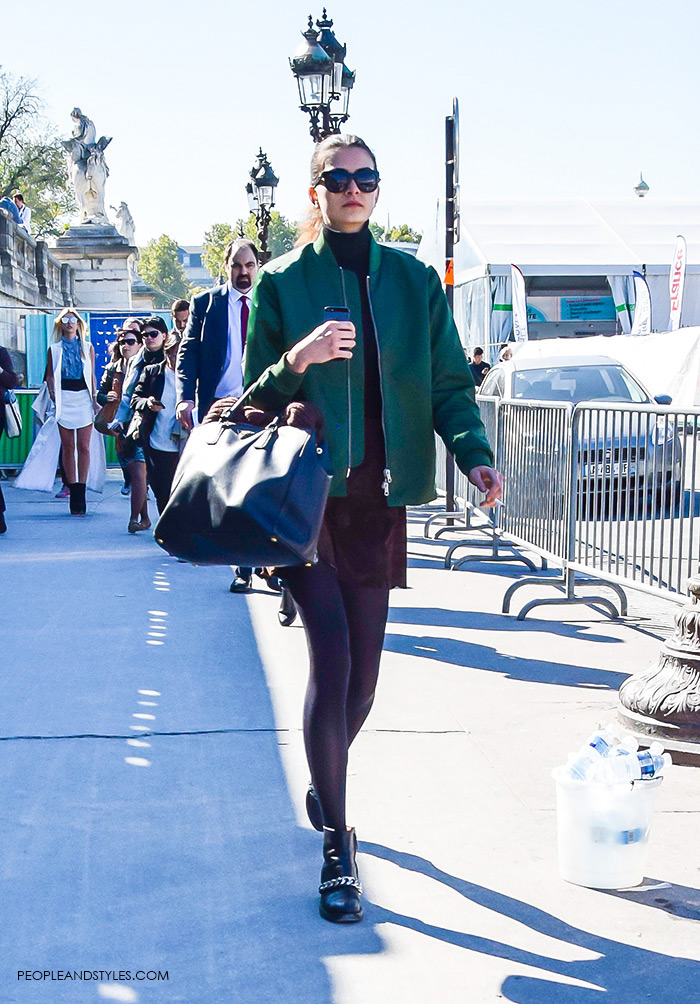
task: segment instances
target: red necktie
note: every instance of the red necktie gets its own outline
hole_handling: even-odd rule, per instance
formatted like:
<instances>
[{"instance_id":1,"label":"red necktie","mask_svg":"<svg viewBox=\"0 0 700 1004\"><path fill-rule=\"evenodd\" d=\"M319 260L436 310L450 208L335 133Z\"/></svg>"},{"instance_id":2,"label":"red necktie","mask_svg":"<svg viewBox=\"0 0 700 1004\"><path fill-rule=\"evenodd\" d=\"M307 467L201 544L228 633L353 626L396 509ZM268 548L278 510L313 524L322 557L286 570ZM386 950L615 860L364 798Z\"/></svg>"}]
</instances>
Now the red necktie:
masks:
<instances>
[{"instance_id":1,"label":"red necktie","mask_svg":"<svg viewBox=\"0 0 700 1004\"><path fill-rule=\"evenodd\" d=\"M241 296L240 301L241 299L241 330L242 348L245 349L247 334L247 329L249 313L249 309L246 296Z\"/></svg>"}]
</instances>

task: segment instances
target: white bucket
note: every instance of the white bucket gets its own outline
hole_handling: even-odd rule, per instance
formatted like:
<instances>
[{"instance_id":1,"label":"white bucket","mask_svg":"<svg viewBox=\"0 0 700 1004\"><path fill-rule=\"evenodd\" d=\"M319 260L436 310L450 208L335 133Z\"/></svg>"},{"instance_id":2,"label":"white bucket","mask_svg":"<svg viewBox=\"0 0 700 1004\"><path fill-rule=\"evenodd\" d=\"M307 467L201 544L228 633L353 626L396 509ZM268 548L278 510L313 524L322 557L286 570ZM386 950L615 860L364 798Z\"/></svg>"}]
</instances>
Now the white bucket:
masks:
<instances>
[{"instance_id":1,"label":"white bucket","mask_svg":"<svg viewBox=\"0 0 700 1004\"><path fill-rule=\"evenodd\" d=\"M639 885L644 877L654 795L663 777L631 782L608 784L578 780L567 776L565 767L558 767L552 772L557 792L557 817L559 870L562 878L572 883L592 888L604 889L623 888Z\"/></svg>"}]
</instances>

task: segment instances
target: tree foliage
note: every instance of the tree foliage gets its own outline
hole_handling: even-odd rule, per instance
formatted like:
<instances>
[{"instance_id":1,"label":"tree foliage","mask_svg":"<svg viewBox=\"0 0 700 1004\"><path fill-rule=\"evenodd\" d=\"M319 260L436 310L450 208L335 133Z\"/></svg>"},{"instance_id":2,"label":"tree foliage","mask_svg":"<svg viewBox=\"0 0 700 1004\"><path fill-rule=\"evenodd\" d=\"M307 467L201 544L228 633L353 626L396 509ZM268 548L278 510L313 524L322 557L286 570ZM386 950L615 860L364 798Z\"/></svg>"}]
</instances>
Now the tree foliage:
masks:
<instances>
[{"instance_id":1,"label":"tree foliage","mask_svg":"<svg viewBox=\"0 0 700 1004\"><path fill-rule=\"evenodd\" d=\"M203 243L203 252L202 257L204 265L215 280L223 281L224 275L224 258L226 247L238 235L228 223L214 223L210 229L205 232Z\"/></svg>"},{"instance_id":2,"label":"tree foliage","mask_svg":"<svg viewBox=\"0 0 700 1004\"><path fill-rule=\"evenodd\" d=\"M409 225L405 224L398 226L391 227L388 231L379 224L372 222L370 225L370 229L375 239L380 242L396 242L419 243L422 237L421 233L412 229Z\"/></svg>"},{"instance_id":3,"label":"tree foliage","mask_svg":"<svg viewBox=\"0 0 700 1004\"><path fill-rule=\"evenodd\" d=\"M145 248L141 249L138 265L139 274L156 292L155 304L157 308L169 308L175 299L190 297L190 286L183 268L178 259L177 252L178 244L171 238L164 234L151 240Z\"/></svg>"},{"instance_id":4,"label":"tree foliage","mask_svg":"<svg viewBox=\"0 0 700 1004\"><path fill-rule=\"evenodd\" d=\"M224 259L226 248L231 241L241 236L250 240L260 249L260 242L255 217L252 212L246 220L238 219L234 227L226 223L215 223L205 234L203 244L203 262L213 278L223 281L225 276ZM268 248L272 259L293 249L297 234L297 226L276 211L272 211L268 234Z\"/></svg>"},{"instance_id":5,"label":"tree foliage","mask_svg":"<svg viewBox=\"0 0 700 1004\"><path fill-rule=\"evenodd\" d=\"M275 258L293 249L297 234L297 225L286 218L276 211L272 211L268 234L268 249L270 253L270 258ZM257 247L260 247L255 217L252 212L246 221L238 220L236 225L239 230L242 225L244 235L255 243Z\"/></svg>"},{"instance_id":6,"label":"tree foliage","mask_svg":"<svg viewBox=\"0 0 700 1004\"><path fill-rule=\"evenodd\" d=\"M414 230L406 224L398 226L392 227L387 238L388 241L393 242L419 243L422 237L421 233Z\"/></svg>"},{"instance_id":7,"label":"tree foliage","mask_svg":"<svg viewBox=\"0 0 700 1004\"><path fill-rule=\"evenodd\" d=\"M19 191L32 211L32 231L37 236L55 235L63 231L66 218L76 207L69 180L66 160L58 136L42 114L43 105L34 80L15 76L0 69L0 197L10 196Z\"/></svg>"}]
</instances>

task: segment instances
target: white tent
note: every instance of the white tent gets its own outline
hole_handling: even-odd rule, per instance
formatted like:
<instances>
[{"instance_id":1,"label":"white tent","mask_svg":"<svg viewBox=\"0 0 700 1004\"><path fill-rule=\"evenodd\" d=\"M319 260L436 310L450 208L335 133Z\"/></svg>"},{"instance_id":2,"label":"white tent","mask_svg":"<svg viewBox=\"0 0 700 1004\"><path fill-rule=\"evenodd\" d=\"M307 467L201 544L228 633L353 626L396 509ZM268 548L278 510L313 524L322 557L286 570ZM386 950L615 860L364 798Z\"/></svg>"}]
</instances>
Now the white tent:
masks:
<instances>
[{"instance_id":1,"label":"white tent","mask_svg":"<svg viewBox=\"0 0 700 1004\"><path fill-rule=\"evenodd\" d=\"M534 338L607 334L628 330L634 311L633 270L645 273L651 292L653 328L662 331L667 327L669 314L668 278L676 235L682 234L687 240L688 254L682 325L700 325L700 201L661 199L651 194L643 199L631 195L620 200L572 198L525 200L486 200L461 203L461 239L455 246L455 316L465 347L484 346L493 362L498 345L511 331L510 264L516 264L525 275L531 333ZM444 211L439 205L433 230L424 234L417 257L433 265L444 275Z\"/></svg>"}]
</instances>

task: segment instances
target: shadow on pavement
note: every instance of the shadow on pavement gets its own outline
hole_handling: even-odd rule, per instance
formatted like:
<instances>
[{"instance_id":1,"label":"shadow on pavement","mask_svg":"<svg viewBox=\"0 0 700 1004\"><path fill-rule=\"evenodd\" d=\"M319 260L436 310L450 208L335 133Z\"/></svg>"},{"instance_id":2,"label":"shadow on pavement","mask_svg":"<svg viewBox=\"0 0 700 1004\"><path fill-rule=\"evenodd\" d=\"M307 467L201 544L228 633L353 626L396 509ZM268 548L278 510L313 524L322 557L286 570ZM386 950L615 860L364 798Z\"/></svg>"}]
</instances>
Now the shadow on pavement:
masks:
<instances>
[{"instance_id":1,"label":"shadow on pavement","mask_svg":"<svg viewBox=\"0 0 700 1004\"><path fill-rule=\"evenodd\" d=\"M623 644L623 639L595 633L589 624L577 622L540 622L533 620L517 621L512 615L498 614L471 610L459 611L444 608L426 607L390 607L389 623L414 624L487 631L510 631L520 633L530 631L548 636L555 635L574 638L580 637L589 642Z\"/></svg>"},{"instance_id":2,"label":"shadow on pavement","mask_svg":"<svg viewBox=\"0 0 700 1004\"><path fill-rule=\"evenodd\" d=\"M526 658L499 652L493 647L436 636L404 635L392 632L385 635L384 650L431 659L457 666L500 674L510 679L553 685L585 688L593 690L606 690L617 691L628 675L590 667Z\"/></svg>"},{"instance_id":3,"label":"shadow on pavement","mask_svg":"<svg viewBox=\"0 0 700 1004\"><path fill-rule=\"evenodd\" d=\"M700 921L700 890L690 887L665 882L659 879L646 878L642 886L624 890L605 890L605 893L620 899L629 900L667 913L677 917ZM674 753L674 764L677 759Z\"/></svg>"},{"instance_id":4,"label":"shadow on pavement","mask_svg":"<svg viewBox=\"0 0 700 1004\"><path fill-rule=\"evenodd\" d=\"M372 907L372 920L376 923L392 923L455 946L545 971L541 978L517 975L508 976L500 987L504 998L517 1004L590 1004L601 1001L603 992L612 1004L639 1004L644 1001L662 1004L695 1004L700 998L700 963L625 944L575 927L542 910L509 896L444 872L425 859L377 844L361 841L360 850L406 869L420 873L454 890L474 903L527 926L531 931L559 941L573 949L577 948L598 954L596 959L566 961L501 942L460 931L441 928L411 917L377 907ZM585 982L588 988L560 982L557 977ZM591 926L595 927L596 917L591 915Z\"/></svg>"},{"instance_id":5,"label":"shadow on pavement","mask_svg":"<svg viewBox=\"0 0 700 1004\"><path fill-rule=\"evenodd\" d=\"M128 537L123 524L126 502L118 497L106 512L80 520L36 521L31 505L14 514L12 538L3 542L2 573L13 585L2 597L4 673L0 674L0 892L2 903L0 999L9 1004L67 1004L96 999L98 986L68 981L17 983L17 970L168 971L168 982L120 983L118 987L136 994L109 999L186 1004L264 1004L281 1001L332 1002L334 994L326 959L335 956L381 952L383 943L369 922L350 930L327 923L317 915L322 836L297 825L279 752L287 733L278 731L245 600L229 593L230 570L198 568L173 561L147 539Z\"/></svg>"}]
</instances>

